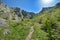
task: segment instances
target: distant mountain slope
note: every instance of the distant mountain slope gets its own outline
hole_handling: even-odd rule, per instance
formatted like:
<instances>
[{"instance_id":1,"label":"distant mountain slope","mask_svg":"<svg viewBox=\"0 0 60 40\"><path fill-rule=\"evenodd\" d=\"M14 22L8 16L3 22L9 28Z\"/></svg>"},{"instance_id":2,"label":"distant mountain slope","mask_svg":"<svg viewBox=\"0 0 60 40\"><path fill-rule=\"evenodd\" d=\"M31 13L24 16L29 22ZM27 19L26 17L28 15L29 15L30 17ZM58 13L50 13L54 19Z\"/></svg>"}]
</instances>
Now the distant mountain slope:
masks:
<instances>
[{"instance_id":1,"label":"distant mountain slope","mask_svg":"<svg viewBox=\"0 0 60 40\"><path fill-rule=\"evenodd\" d=\"M33 18L35 14L36 13L30 12L28 12L21 9L17 7L16 8L12 8L8 6L1 2L0 5L0 17L7 19L12 19L13 17L13 15L15 19L17 15L17 19L19 16L20 19L27 18Z\"/></svg>"},{"instance_id":2,"label":"distant mountain slope","mask_svg":"<svg viewBox=\"0 0 60 40\"><path fill-rule=\"evenodd\" d=\"M36 13L30 12L28 12L16 7L17 8L13 8L14 11L16 15L20 16L18 17L27 18L33 18L35 14Z\"/></svg>"},{"instance_id":3,"label":"distant mountain slope","mask_svg":"<svg viewBox=\"0 0 60 40\"><path fill-rule=\"evenodd\" d=\"M55 6L51 7L46 7L41 10L42 11L38 13L41 13L46 12L50 13L54 11L55 9L59 9L60 7L60 3L57 3Z\"/></svg>"}]
</instances>

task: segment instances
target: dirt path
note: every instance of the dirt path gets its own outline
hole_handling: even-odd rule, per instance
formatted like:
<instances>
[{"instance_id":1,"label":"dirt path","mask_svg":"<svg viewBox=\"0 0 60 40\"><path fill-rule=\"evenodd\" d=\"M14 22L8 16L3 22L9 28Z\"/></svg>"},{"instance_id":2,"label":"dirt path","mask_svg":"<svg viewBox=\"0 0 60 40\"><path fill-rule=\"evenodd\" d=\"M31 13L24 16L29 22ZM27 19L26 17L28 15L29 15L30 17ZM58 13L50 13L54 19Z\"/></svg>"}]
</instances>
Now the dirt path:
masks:
<instances>
[{"instance_id":1,"label":"dirt path","mask_svg":"<svg viewBox=\"0 0 60 40\"><path fill-rule=\"evenodd\" d=\"M30 30L28 35L25 40L30 40L34 31L33 25Z\"/></svg>"}]
</instances>

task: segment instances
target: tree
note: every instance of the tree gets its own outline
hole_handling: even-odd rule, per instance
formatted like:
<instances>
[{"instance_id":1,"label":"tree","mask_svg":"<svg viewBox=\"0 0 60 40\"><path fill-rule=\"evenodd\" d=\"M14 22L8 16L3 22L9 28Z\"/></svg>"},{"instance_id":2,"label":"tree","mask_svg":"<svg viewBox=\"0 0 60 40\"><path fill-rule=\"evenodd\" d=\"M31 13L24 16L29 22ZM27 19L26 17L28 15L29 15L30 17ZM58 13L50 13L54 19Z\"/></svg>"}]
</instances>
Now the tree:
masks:
<instances>
[{"instance_id":1,"label":"tree","mask_svg":"<svg viewBox=\"0 0 60 40\"><path fill-rule=\"evenodd\" d=\"M49 20L47 20L46 23L47 31L49 35L49 40L53 40L51 30L52 32L51 24Z\"/></svg>"}]
</instances>

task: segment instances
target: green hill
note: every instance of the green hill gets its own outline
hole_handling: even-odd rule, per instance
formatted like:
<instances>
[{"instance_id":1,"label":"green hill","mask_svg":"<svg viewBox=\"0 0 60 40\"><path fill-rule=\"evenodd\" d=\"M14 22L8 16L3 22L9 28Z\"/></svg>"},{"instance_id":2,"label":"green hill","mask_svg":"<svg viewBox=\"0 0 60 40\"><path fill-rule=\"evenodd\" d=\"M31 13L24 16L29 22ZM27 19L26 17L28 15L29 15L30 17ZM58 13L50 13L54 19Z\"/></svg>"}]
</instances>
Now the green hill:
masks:
<instances>
[{"instance_id":1,"label":"green hill","mask_svg":"<svg viewBox=\"0 0 60 40\"><path fill-rule=\"evenodd\" d=\"M6 5L3 3L1 3L0 6L0 40L26 40L24 39L29 40L60 40L60 3L56 4L56 6L45 8L41 9L43 10L37 14L36 14L32 12L27 12L19 8L11 8ZM4 26L1 26L2 25Z\"/></svg>"}]
</instances>

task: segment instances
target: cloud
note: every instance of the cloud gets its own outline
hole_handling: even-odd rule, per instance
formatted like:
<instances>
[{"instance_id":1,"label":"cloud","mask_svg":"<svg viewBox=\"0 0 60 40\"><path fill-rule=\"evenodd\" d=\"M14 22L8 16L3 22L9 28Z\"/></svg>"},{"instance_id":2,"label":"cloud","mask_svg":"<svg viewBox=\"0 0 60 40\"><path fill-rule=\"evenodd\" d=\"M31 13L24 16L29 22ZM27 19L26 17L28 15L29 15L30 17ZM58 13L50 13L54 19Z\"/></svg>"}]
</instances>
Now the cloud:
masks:
<instances>
[{"instance_id":1,"label":"cloud","mask_svg":"<svg viewBox=\"0 0 60 40\"><path fill-rule=\"evenodd\" d=\"M54 0L38 0L38 6L41 7L39 6L46 7L50 7L52 4Z\"/></svg>"}]
</instances>

